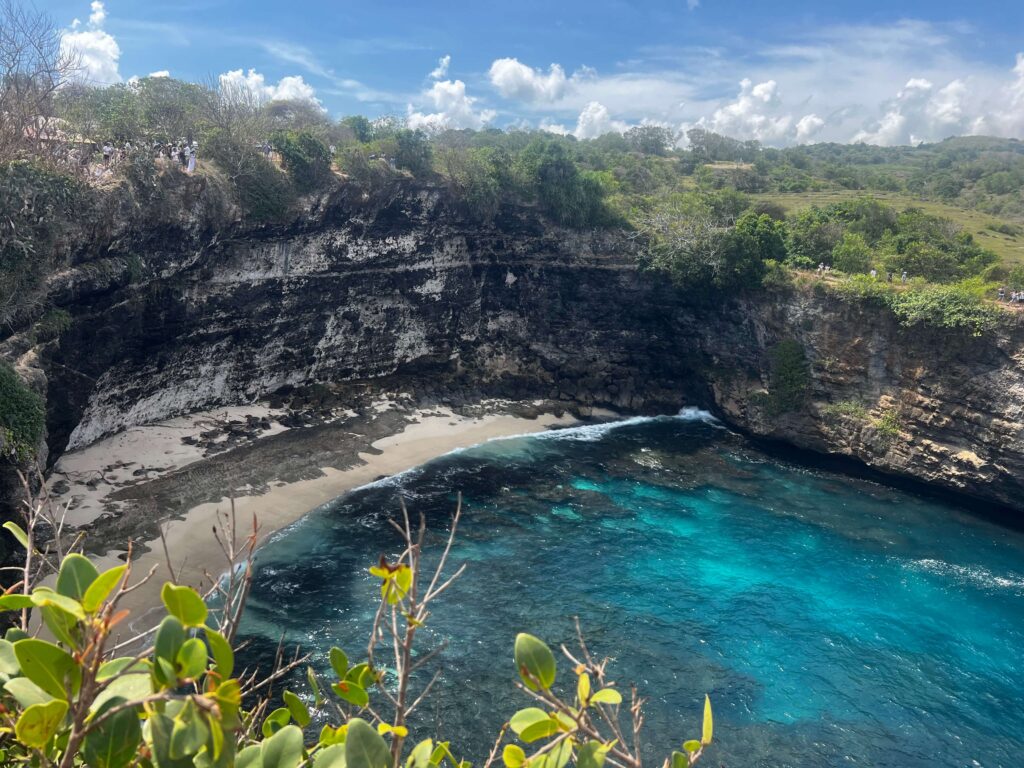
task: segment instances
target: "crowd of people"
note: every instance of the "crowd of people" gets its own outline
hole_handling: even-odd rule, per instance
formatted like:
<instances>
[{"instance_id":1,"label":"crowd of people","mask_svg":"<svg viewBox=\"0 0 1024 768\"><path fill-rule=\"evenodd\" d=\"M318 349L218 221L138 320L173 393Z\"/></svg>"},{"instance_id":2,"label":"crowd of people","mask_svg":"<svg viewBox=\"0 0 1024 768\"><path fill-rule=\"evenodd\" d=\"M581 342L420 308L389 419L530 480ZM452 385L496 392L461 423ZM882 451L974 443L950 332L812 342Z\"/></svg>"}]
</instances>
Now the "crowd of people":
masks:
<instances>
[{"instance_id":1,"label":"crowd of people","mask_svg":"<svg viewBox=\"0 0 1024 768\"><path fill-rule=\"evenodd\" d=\"M1005 287L1000 287L998 290L998 297L1000 301L1007 301L1007 295L1009 295L1008 303L1020 303L1024 304L1024 291L1009 291L1008 293Z\"/></svg>"},{"instance_id":2,"label":"crowd of people","mask_svg":"<svg viewBox=\"0 0 1024 768\"><path fill-rule=\"evenodd\" d=\"M79 171L99 179L109 176L118 165L140 152L151 152L154 159L172 167L176 167L189 174L195 171L198 159L198 142L184 139L174 142L155 142L148 148L128 142L118 145L113 142L65 144L53 156Z\"/></svg>"}]
</instances>

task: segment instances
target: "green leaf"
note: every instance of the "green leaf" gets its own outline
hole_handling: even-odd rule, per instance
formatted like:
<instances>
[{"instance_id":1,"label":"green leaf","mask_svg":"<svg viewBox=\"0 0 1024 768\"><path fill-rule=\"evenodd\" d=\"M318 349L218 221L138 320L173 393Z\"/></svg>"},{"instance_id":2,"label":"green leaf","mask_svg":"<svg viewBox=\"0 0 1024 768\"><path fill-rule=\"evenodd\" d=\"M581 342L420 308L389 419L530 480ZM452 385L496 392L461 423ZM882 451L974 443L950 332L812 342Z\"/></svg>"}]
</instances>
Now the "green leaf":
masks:
<instances>
[{"instance_id":1,"label":"green leaf","mask_svg":"<svg viewBox=\"0 0 1024 768\"><path fill-rule=\"evenodd\" d=\"M307 681L314 695L314 707L318 709L322 706L323 701L321 689L315 672L311 667L307 667L306 672Z\"/></svg>"},{"instance_id":2,"label":"green leaf","mask_svg":"<svg viewBox=\"0 0 1024 768\"><path fill-rule=\"evenodd\" d=\"M54 698L26 677L15 677L5 683L3 687L7 692L11 694L23 709L33 705L51 701Z\"/></svg>"},{"instance_id":3,"label":"green leaf","mask_svg":"<svg viewBox=\"0 0 1024 768\"><path fill-rule=\"evenodd\" d=\"M520 768L526 760L526 756L524 750L516 744L508 744L503 748L502 758L506 768Z\"/></svg>"},{"instance_id":4,"label":"green leaf","mask_svg":"<svg viewBox=\"0 0 1024 768\"><path fill-rule=\"evenodd\" d=\"M71 614L52 605L40 608L43 621L54 637L68 647L77 650L81 644L81 629L78 624L78 620Z\"/></svg>"},{"instance_id":5,"label":"green leaf","mask_svg":"<svg viewBox=\"0 0 1024 768\"><path fill-rule=\"evenodd\" d=\"M130 708L112 715L102 723L100 727L87 735L82 746L82 755L87 765L93 768L125 768L135 759L142 736L141 726L138 711ZM123 703L124 699L112 698L98 711L96 716L102 716L108 709Z\"/></svg>"},{"instance_id":6,"label":"green leaf","mask_svg":"<svg viewBox=\"0 0 1024 768\"><path fill-rule=\"evenodd\" d=\"M345 653L340 649L336 647L332 647L329 653L329 657L332 668L340 680L345 680L348 669L348 659Z\"/></svg>"},{"instance_id":7,"label":"green leaf","mask_svg":"<svg viewBox=\"0 0 1024 768\"><path fill-rule=\"evenodd\" d=\"M29 540L25 531L14 522L9 521L4 523L2 527L10 532L17 540L25 550L29 550Z\"/></svg>"},{"instance_id":8,"label":"green leaf","mask_svg":"<svg viewBox=\"0 0 1024 768\"><path fill-rule=\"evenodd\" d=\"M0 678L0 682L5 682L11 678L20 675L20 668L14 650L13 644L6 640L0 640Z\"/></svg>"},{"instance_id":9,"label":"green leaf","mask_svg":"<svg viewBox=\"0 0 1024 768\"><path fill-rule=\"evenodd\" d=\"M93 613L97 611L122 579L127 568L126 564L109 569L98 576L90 585L81 599L83 609L88 613Z\"/></svg>"},{"instance_id":10,"label":"green leaf","mask_svg":"<svg viewBox=\"0 0 1024 768\"><path fill-rule=\"evenodd\" d=\"M617 705L622 703L622 696L616 689L610 688L605 688L593 693L590 699L590 704L608 704Z\"/></svg>"},{"instance_id":11,"label":"green leaf","mask_svg":"<svg viewBox=\"0 0 1024 768\"><path fill-rule=\"evenodd\" d=\"M24 608L32 607L34 603L31 595L18 594L0 595L0 611L20 610Z\"/></svg>"},{"instance_id":12,"label":"green leaf","mask_svg":"<svg viewBox=\"0 0 1024 768\"><path fill-rule=\"evenodd\" d=\"M145 660L139 660L129 657L119 657L103 663L99 668L96 675L97 681L103 681L116 676L130 669L132 673L148 673L150 668Z\"/></svg>"},{"instance_id":13,"label":"green leaf","mask_svg":"<svg viewBox=\"0 0 1024 768\"><path fill-rule=\"evenodd\" d=\"M195 756L204 747L210 734L208 729L193 701L188 700L178 715L173 718L173 722L170 740L170 756L175 759L190 756Z\"/></svg>"},{"instance_id":14,"label":"green leaf","mask_svg":"<svg viewBox=\"0 0 1024 768\"><path fill-rule=\"evenodd\" d=\"M537 722L524 729L519 735L520 739L526 743L531 743L551 736L559 732L559 727L557 722L553 718L549 718L544 721Z\"/></svg>"},{"instance_id":15,"label":"green leaf","mask_svg":"<svg viewBox=\"0 0 1024 768\"><path fill-rule=\"evenodd\" d=\"M313 768L347 768L346 759L346 748L344 744L335 744L327 747L318 751L313 763Z\"/></svg>"},{"instance_id":16,"label":"green leaf","mask_svg":"<svg viewBox=\"0 0 1024 768\"><path fill-rule=\"evenodd\" d=\"M705 745L711 744L713 733L713 720L711 704L708 695L706 695L704 706L701 743Z\"/></svg>"},{"instance_id":17,"label":"green leaf","mask_svg":"<svg viewBox=\"0 0 1024 768\"><path fill-rule=\"evenodd\" d=\"M17 739L28 748L42 749L57 732L68 710L68 702L55 700L46 703L34 704L26 709L17 720L15 731Z\"/></svg>"},{"instance_id":18,"label":"green leaf","mask_svg":"<svg viewBox=\"0 0 1024 768\"><path fill-rule=\"evenodd\" d=\"M113 699L122 699L128 701L134 701L146 697L152 693L151 679L149 674L132 673L123 675L115 680L111 681L103 691L97 695L90 708L94 711L99 710L109 701Z\"/></svg>"},{"instance_id":19,"label":"green leaf","mask_svg":"<svg viewBox=\"0 0 1024 768\"><path fill-rule=\"evenodd\" d=\"M578 747L577 754L577 768L602 768L607 752L602 743L595 740L591 740Z\"/></svg>"},{"instance_id":20,"label":"green leaf","mask_svg":"<svg viewBox=\"0 0 1024 768\"><path fill-rule=\"evenodd\" d=\"M178 653L185 641L186 635L182 624L175 616L166 616L161 622L157 630L154 641L154 675L158 681L164 685L174 685L176 680L173 676L174 664Z\"/></svg>"},{"instance_id":21,"label":"green leaf","mask_svg":"<svg viewBox=\"0 0 1024 768\"><path fill-rule=\"evenodd\" d=\"M689 740L683 743L683 748L686 752L691 753L697 752L701 748L702 744L699 740Z\"/></svg>"},{"instance_id":22,"label":"green leaf","mask_svg":"<svg viewBox=\"0 0 1024 768\"><path fill-rule=\"evenodd\" d=\"M261 730L265 738L269 738L290 723L291 719L291 712L286 708L282 707L274 710L266 716L261 727Z\"/></svg>"},{"instance_id":23,"label":"green leaf","mask_svg":"<svg viewBox=\"0 0 1024 768\"><path fill-rule=\"evenodd\" d=\"M671 758L671 768L687 768L690 764L688 756L678 751L673 751Z\"/></svg>"},{"instance_id":24,"label":"green leaf","mask_svg":"<svg viewBox=\"0 0 1024 768\"><path fill-rule=\"evenodd\" d=\"M176 586L168 582L163 585L161 592L161 598L168 612L179 620L186 626L204 626L208 613L207 606L200 595L193 588L186 586Z\"/></svg>"},{"instance_id":25,"label":"green leaf","mask_svg":"<svg viewBox=\"0 0 1024 768\"><path fill-rule=\"evenodd\" d=\"M68 653L55 645L41 640L31 638L15 642L14 648L22 673L46 692L58 699L67 700L69 687L72 695L78 692L81 681L81 670Z\"/></svg>"},{"instance_id":26,"label":"green leaf","mask_svg":"<svg viewBox=\"0 0 1024 768\"><path fill-rule=\"evenodd\" d=\"M149 716L150 744L154 763L157 768L194 768L194 763L191 757L171 757L170 751L172 730L175 722L165 714L155 712Z\"/></svg>"},{"instance_id":27,"label":"green leaf","mask_svg":"<svg viewBox=\"0 0 1024 768\"><path fill-rule=\"evenodd\" d=\"M366 706L369 701L369 697L365 689L355 683L344 681L332 685L332 688L338 696L347 702L361 708Z\"/></svg>"},{"instance_id":28,"label":"green leaf","mask_svg":"<svg viewBox=\"0 0 1024 768\"><path fill-rule=\"evenodd\" d=\"M433 740L428 738L419 742L416 746L410 753L406 761L406 768L428 768L433 750Z\"/></svg>"},{"instance_id":29,"label":"green leaf","mask_svg":"<svg viewBox=\"0 0 1024 768\"><path fill-rule=\"evenodd\" d=\"M517 669L525 685L532 690L538 690L538 682L541 689L549 689L554 682L556 675L556 664L554 656L549 647L541 640L527 633L521 633L516 636L514 647L514 658Z\"/></svg>"},{"instance_id":30,"label":"green leaf","mask_svg":"<svg viewBox=\"0 0 1024 768\"><path fill-rule=\"evenodd\" d=\"M308 726L311 720L310 714L306 706L297 695L290 691L284 690L282 697L284 702L292 717L301 728Z\"/></svg>"},{"instance_id":31,"label":"green leaf","mask_svg":"<svg viewBox=\"0 0 1024 768\"><path fill-rule=\"evenodd\" d=\"M236 759L235 768L262 768L262 753L260 744L254 744L243 749L239 752Z\"/></svg>"},{"instance_id":32,"label":"green leaf","mask_svg":"<svg viewBox=\"0 0 1024 768\"><path fill-rule=\"evenodd\" d=\"M541 709L536 707L527 707L516 712L512 717L509 724L514 733L520 736L525 729L539 722L550 720L548 713Z\"/></svg>"},{"instance_id":33,"label":"green leaf","mask_svg":"<svg viewBox=\"0 0 1024 768\"><path fill-rule=\"evenodd\" d=\"M546 759L544 768L564 768L568 763L572 756L572 743L569 739L565 739L549 753Z\"/></svg>"},{"instance_id":34,"label":"green leaf","mask_svg":"<svg viewBox=\"0 0 1024 768\"><path fill-rule=\"evenodd\" d=\"M217 673L225 680L231 677L234 667L234 653L229 643L220 632L207 627L204 631L214 660Z\"/></svg>"},{"instance_id":35,"label":"green leaf","mask_svg":"<svg viewBox=\"0 0 1024 768\"><path fill-rule=\"evenodd\" d=\"M83 555L76 553L66 555L60 566L56 584L56 591L60 594L80 602L89 587L100 574L91 561Z\"/></svg>"},{"instance_id":36,"label":"green leaf","mask_svg":"<svg viewBox=\"0 0 1024 768\"><path fill-rule=\"evenodd\" d=\"M35 589L32 595L33 604L39 607L44 607L53 606L61 609L80 620L85 619L85 613L81 605L76 599L66 596L43 587L40 587Z\"/></svg>"},{"instance_id":37,"label":"green leaf","mask_svg":"<svg viewBox=\"0 0 1024 768\"><path fill-rule=\"evenodd\" d=\"M25 632L17 627L9 627L4 634L4 639L13 644L19 640L31 637Z\"/></svg>"},{"instance_id":38,"label":"green leaf","mask_svg":"<svg viewBox=\"0 0 1024 768\"><path fill-rule=\"evenodd\" d=\"M386 742L367 722L359 718L353 718L349 721L345 746L347 768L389 768L391 761L391 754Z\"/></svg>"},{"instance_id":39,"label":"green leaf","mask_svg":"<svg viewBox=\"0 0 1024 768\"><path fill-rule=\"evenodd\" d=\"M261 757L263 768L295 768L303 759L303 737L302 730L294 725L287 725L265 741L262 746Z\"/></svg>"},{"instance_id":40,"label":"green leaf","mask_svg":"<svg viewBox=\"0 0 1024 768\"><path fill-rule=\"evenodd\" d=\"M199 638L190 638L183 643L176 657L176 667L179 679L196 680L206 671L208 655L206 645Z\"/></svg>"}]
</instances>

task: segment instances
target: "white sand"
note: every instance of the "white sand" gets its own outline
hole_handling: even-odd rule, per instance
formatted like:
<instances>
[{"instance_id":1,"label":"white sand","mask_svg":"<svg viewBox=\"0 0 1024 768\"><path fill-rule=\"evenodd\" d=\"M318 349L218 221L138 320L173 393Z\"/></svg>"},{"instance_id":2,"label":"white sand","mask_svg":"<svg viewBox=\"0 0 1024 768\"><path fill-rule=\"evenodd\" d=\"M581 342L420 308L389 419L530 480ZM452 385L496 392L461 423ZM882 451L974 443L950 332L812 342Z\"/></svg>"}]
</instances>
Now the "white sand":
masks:
<instances>
[{"instance_id":1,"label":"white sand","mask_svg":"<svg viewBox=\"0 0 1024 768\"><path fill-rule=\"evenodd\" d=\"M359 453L362 463L344 471L325 466L321 477L284 484L268 477L269 490L259 495L240 496L234 500L241 538L250 531L253 514L258 521L261 541L308 512L359 486L409 469L452 450L472 446L494 438L541 431L551 427L573 425L574 418L543 415L535 419L495 414L474 418L459 416L445 409L417 413L419 421L408 423L403 431L371 443L379 453ZM130 430L60 459L59 466L69 479L76 480L70 494L81 499L71 518L81 524L103 511L104 497L115 487L101 485L95 492L79 484L99 467L129 461L135 464L116 470L117 477L137 480L130 473L140 466L164 468L155 477L202 458L198 448L181 444L183 434L193 434L208 413ZM211 531L219 512L229 511L231 501L226 497L218 503L203 504L190 509L183 519L169 521L164 528L168 552L180 582L202 589L227 569L227 563ZM159 589L168 576L163 546L159 539L146 543L150 550L133 560L133 575L140 577L156 565L157 571L151 582L127 596L122 605L132 611L129 628L137 631L150 627L159 613ZM112 551L96 561L101 570L121 563L120 552ZM262 415L266 409L230 409L232 419L250 413Z\"/></svg>"}]
</instances>

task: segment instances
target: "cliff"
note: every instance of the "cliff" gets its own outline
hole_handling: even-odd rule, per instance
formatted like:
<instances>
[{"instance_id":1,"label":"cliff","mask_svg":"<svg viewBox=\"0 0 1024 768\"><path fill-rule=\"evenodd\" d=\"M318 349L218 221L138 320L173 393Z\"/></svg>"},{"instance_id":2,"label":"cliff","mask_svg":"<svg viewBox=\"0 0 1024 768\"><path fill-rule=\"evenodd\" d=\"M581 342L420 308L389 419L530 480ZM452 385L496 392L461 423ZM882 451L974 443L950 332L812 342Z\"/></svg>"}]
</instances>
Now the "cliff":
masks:
<instances>
[{"instance_id":1,"label":"cliff","mask_svg":"<svg viewBox=\"0 0 1024 768\"><path fill-rule=\"evenodd\" d=\"M879 469L1020 508L1024 444L1021 440L1022 330L1015 322L982 339L898 326L890 314L842 302L825 292L797 288L695 303L658 277L636 270L630 240L615 232L578 232L550 225L530 207L507 205L493 222L479 223L441 190L421 185L387 200L370 202L346 184L310 201L300 217L279 226L246 226L212 184L195 177L174 188L156 213L142 204L112 206L106 224L83 232L70 264L47 282L48 302L71 317L70 326L46 341L29 325L0 341L0 355L12 361L47 401L47 446L50 458L129 426L214 405L250 402L292 387L350 382L383 382L398 376L425 391L445 391L467 400L486 395L553 399L574 407L607 406L627 411L669 411L685 404L706 404L738 428L818 452L842 454ZM792 407L780 408L777 348L795 342L800 359L800 387Z\"/></svg>"}]
</instances>

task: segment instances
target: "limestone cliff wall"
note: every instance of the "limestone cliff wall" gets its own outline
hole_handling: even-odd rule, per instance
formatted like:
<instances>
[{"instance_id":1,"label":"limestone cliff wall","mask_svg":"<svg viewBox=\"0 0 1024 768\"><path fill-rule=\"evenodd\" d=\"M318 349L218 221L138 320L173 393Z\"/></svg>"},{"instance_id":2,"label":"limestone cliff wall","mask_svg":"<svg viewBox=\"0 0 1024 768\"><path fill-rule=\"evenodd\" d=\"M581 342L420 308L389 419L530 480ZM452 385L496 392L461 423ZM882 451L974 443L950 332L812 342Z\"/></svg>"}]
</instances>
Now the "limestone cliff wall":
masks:
<instances>
[{"instance_id":1,"label":"limestone cliff wall","mask_svg":"<svg viewBox=\"0 0 1024 768\"><path fill-rule=\"evenodd\" d=\"M27 329L0 340L0 354L18 362L48 399L48 445L52 457L129 426L213 405L254 401L288 385L380 380L399 375L462 388L469 394L541 397L633 411L664 412L688 403L709 406L738 428L818 452L845 455L880 469L1024 509L1022 419L1024 330L1014 323L983 339L898 326L890 315L800 289L695 303L658 278L637 273L629 239L613 232L580 233L552 226L529 207L506 207L493 223L478 224L438 189L420 188L373 206L341 189L313 201L297 220L277 227L245 227L230 209L198 188L183 196L178 218L168 214L155 229L135 223L87 239L73 266L50 279L50 301L74 319L59 339L41 342ZM798 341L807 359L810 382L803 406L784 414L771 407L771 349L787 338Z\"/></svg>"}]
</instances>

